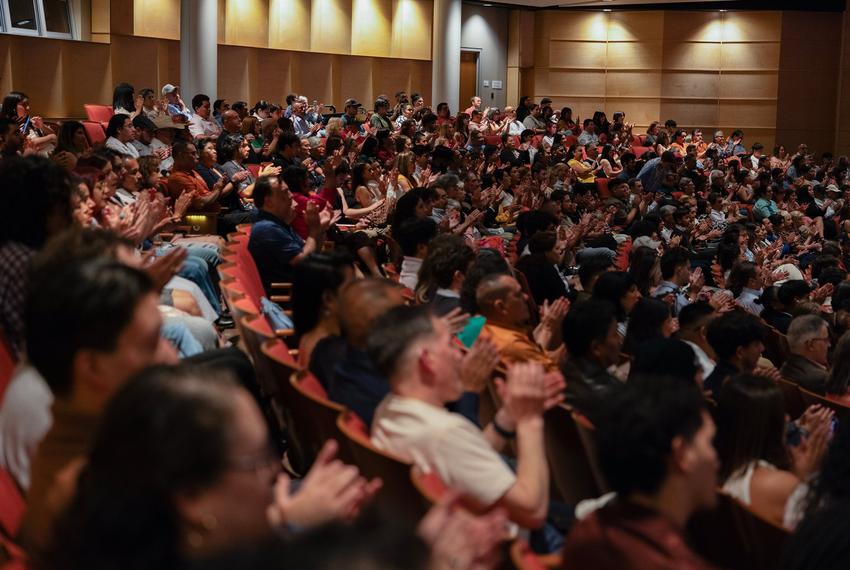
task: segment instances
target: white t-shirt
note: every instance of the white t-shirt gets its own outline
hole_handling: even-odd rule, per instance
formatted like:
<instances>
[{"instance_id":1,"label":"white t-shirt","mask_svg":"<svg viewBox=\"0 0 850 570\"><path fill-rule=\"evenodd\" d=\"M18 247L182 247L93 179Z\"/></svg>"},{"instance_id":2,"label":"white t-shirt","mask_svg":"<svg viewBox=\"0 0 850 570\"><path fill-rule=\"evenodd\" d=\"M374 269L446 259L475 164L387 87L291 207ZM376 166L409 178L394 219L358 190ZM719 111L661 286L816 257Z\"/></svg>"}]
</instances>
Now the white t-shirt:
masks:
<instances>
[{"instance_id":1,"label":"white t-shirt","mask_svg":"<svg viewBox=\"0 0 850 570\"><path fill-rule=\"evenodd\" d=\"M35 368L30 365L20 365L16 371L0 404L0 463L12 476L23 490L28 490L30 482L31 464L38 446L52 425L51 406L53 402L53 395L45 381Z\"/></svg>"},{"instance_id":2,"label":"white t-shirt","mask_svg":"<svg viewBox=\"0 0 850 570\"><path fill-rule=\"evenodd\" d=\"M222 130L219 124L213 120L205 119L196 113L188 120L188 129L193 138L218 136Z\"/></svg>"},{"instance_id":3,"label":"white t-shirt","mask_svg":"<svg viewBox=\"0 0 850 570\"><path fill-rule=\"evenodd\" d=\"M123 155L126 155L135 158L139 158L139 151L131 144L127 144L123 143L114 137L109 137L105 143L105 147L115 151Z\"/></svg>"},{"instance_id":4,"label":"white t-shirt","mask_svg":"<svg viewBox=\"0 0 850 570\"><path fill-rule=\"evenodd\" d=\"M372 441L376 446L416 465L425 472L436 472L444 483L486 506L492 505L502 498L513 485L516 479L515 475L485 438L482 431L462 415L429 404L421 400L389 394L376 409L372 427Z\"/></svg>"}]
</instances>

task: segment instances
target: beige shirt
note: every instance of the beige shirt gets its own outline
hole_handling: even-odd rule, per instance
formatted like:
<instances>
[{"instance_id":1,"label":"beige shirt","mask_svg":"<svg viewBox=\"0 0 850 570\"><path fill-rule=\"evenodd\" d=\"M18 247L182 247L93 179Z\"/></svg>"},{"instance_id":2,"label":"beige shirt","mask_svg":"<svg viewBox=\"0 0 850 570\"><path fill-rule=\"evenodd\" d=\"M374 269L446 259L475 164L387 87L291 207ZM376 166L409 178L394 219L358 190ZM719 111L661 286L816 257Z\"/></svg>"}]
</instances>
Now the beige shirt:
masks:
<instances>
[{"instance_id":1,"label":"beige shirt","mask_svg":"<svg viewBox=\"0 0 850 570\"><path fill-rule=\"evenodd\" d=\"M514 474L485 438L482 431L462 415L429 404L421 400L389 394L380 404L375 414L372 427L372 441L376 446L416 465L425 472L436 472L444 483L486 506L490 506L502 498L513 485L516 479Z\"/></svg>"}]
</instances>

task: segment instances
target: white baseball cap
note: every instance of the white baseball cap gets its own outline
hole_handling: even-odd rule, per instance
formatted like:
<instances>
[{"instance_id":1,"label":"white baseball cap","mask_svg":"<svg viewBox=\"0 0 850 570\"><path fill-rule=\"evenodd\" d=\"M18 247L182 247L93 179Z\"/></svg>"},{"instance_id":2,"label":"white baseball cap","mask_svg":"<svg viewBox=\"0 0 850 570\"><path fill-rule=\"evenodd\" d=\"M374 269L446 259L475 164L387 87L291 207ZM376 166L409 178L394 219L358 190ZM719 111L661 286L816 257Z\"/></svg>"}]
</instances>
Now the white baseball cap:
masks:
<instances>
[{"instance_id":1,"label":"white baseball cap","mask_svg":"<svg viewBox=\"0 0 850 570\"><path fill-rule=\"evenodd\" d=\"M163 96L178 90L180 86L175 86L171 84L165 84L162 88L161 92Z\"/></svg>"}]
</instances>

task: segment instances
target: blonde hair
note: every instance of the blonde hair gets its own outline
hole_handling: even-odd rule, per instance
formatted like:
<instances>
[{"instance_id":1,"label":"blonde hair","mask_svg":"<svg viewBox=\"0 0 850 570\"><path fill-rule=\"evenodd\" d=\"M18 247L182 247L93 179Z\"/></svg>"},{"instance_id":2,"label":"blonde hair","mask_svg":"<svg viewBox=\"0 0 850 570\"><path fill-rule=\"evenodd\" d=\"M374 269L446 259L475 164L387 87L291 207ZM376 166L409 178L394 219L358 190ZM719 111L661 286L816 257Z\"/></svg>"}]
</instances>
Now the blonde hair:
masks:
<instances>
[{"instance_id":1,"label":"blonde hair","mask_svg":"<svg viewBox=\"0 0 850 570\"><path fill-rule=\"evenodd\" d=\"M398 172L408 178L414 171L414 167L413 152L406 151L397 154L394 165Z\"/></svg>"}]
</instances>

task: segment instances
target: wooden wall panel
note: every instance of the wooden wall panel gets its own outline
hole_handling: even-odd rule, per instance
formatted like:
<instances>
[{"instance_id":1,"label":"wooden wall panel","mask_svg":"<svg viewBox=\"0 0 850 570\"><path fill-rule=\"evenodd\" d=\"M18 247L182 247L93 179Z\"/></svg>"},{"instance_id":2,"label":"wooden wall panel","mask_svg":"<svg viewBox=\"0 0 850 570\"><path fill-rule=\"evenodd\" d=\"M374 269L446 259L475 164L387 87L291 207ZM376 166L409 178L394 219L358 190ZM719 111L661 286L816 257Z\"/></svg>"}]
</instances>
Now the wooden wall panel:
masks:
<instances>
[{"instance_id":1,"label":"wooden wall panel","mask_svg":"<svg viewBox=\"0 0 850 570\"><path fill-rule=\"evenodd\" d=\"M11 54L11 35L0 35L0 91L5 94L13 90Z\"/></svg>"},{"instance_id":2,"label":"wooden wall panel","mask_svg":"<svg viewBox=\"0 0 850 570\"><path fill-rule=\"evenodd\" d=\"M609 18L607 38L608 41L655 41L663 37L664 21L664 12L658 11L647 11L645 12L613 12L609 14Z\"/></svg>"},{"instance_id":3,"label":"wooden wall panel","mask_svg":"<svg viewBox=\"0 0 850 570\"><path fill-rule=\"evenodd\" d=\"M138 90L145 88L153 88L157 93L157 97L162 84L157 84L158 72L158 60L154 57L139 57L140 53L151 54L157 54L158 40L153 38L133 37L113 35L109 49L111 53L111 72L107 80L116 84L120 82L128 82Z\"/></svg>"},{"instance_id":4,"label":"wooden wall panel","mask_svg":"<svg viewBox=\"0 0 850 570\"><path fill-rule=\"evenodd\" d=\"M680 70L684 71L701 70L716 70L720 68L721 56L721 47L719 43L691 42L665 42L663 64L665 70Z\"/></svg>"},{"instance_id":5,"label":"wooden wall panel","mask_svg":"<svg viewBox=\"0 0 850 570\"><path fill-rule=\"evenodd\" d=\"M552 39L602 41L607 41L607 14L600 12L583 12L539 11L537 22L544 24L539 34Z\"/></svg>"},{"instance_id":6,"label":"wooden wall panel","mask_svg":"<svg viewBox=\"0 0 850 570\"><path fill-rule=\"evenodd\" d=\"M392 30L390 56L401 58L425 60L431 60L432 23L433 19L433 0L392 0Z\"/></svg>"},{"instance_id":7,"label":"wooden wall panel","mask_svg":"<svg viewBox=\"0 0 850 570\"><path fill-rule=\"evenodd\" d=\"M662 93L662 73L659 71L632 71L610 70L606 74L605 92L609 97L630 96L660 97Z\"/></svg>"},{"instance_id":8,"label":"wooden wall panel","mask_svg":"<svg viewBox=\"0 0 850 570\"><path fill-rule=\"evenodd\" d=\"M226 22L225 43L233 45L265 48L269 45L269 5L268 0L228 0L226 6Z\"/></svg>"},{"instance_id":9,"label":"wooden wall panel","mask_svg":"<svg viewBox=\"0 0 850 570\"><path fill-rule=\"evenodd\" d=\"M605 72L603 71L551 70L548 75L548 89L545 91L550 94L568 93L572 95L590 96L603 97L606 91L605 78ZM537 92L543 92L543 86L535 84ZM537 75L536 82L541 78Z\"/></svg>"},{"instance_id":10,"label":"wooden wall panel","mask_svg":"<svg viewBox=\"0 0 850 570\"><path fill-rule=\"evenodd\" d=\"M731 73L725 70L719 77L719 96L723 98L737 98L776 99L778 84L778 73L759 73L747 72Z\"/></svg>"},{"instance_id":11,"label":"wooden wall panel","mask_svg":"<svg viewBox=\"0 0 850 570\"><path fill-rule=\"evenodd\" d=\"M306 51L310 49L311 0L269 0L269 47L275 49L298 50Z\"/></svg>"},{"instance_id":12,"label":"wooden wall panel","mask_svg":"<svg viewBox=\"0 0 850 570\"><path fill-rule=\"evenodd\" d=\"M271 101L284 102L287 94L292 93L291 66L291 60L299 54L274 50L257 50L257 67L259 71L259 76L257 84L258 93L256 98Z\"/></svg>"},{"instance_id":13,"label":"wooden wall panel","mask_svg":"<svg viewBox=\"0 0 850 570\"><path fill-rule=\"evenodd\" d=\"M662 78L661 85L662 96L683 98L690 97L704 97L715 98L719 96L720 84L720 75L717 71L703 72L665 71Z\"/></svg>"},{"instance_id":14,"label":"wooden wall panel","mask_svg":"<svg viewBox=\"0 0 850 570\"><path fill-rule=\"evenodd\" d=\"M663 46L662 41L646 41L638 43L624 42L608 42L607 47L607 69L659 69L662 60Z\"/></svg>"},{"instance_id":15,"label":"wooden wall panel","mask_svg":"<svg viewBox=\"0 0 850 570\"><path fill-rule=\"evenodd\" d=\"M134 35L141 36L175 40L180 40L180 23L181 19L180 0L133 0L133 11Z\"/></svg>"},{"instance_id":16,"label":"wooden wall panel","mask_svg":"<svg viewBox=\"0 0 850 570\"><path fill-rule=\"evenodd\" d=\"M372 59L349 56L340 58L339 79L340 99L351 97L356 99L368 108L371 108L375 100L375 95L372 91Z\"/></svg>"},{"instance_id":17,"label":"wooden wall panel","mask_svg":"<svg viewBox=\"0 0 850 570\"><path fill-rule=\"evenodd\" d=\"M381 57L390 54L392 42L392 15L393 9L392 0L352 0L352 15L351 54L356 55Z\"/></svg>"},{"instance_id":18,"label":"wooden wall panel","mask_svg":"<svg viewBox=\"0 0 850 570\"><path fill-rule=\"evenodd\" d=\"M720 13L708 11L669 11L664 13L664 24L663 37L665 42L688 41L720 42L722 38L722 27L720 23Z\"/></svg>"},{"instance_id":19,"label":"wooden wall panel","mask_svg":"<svg viewBox=\"0 0 850 570\"><path fill-rule=\"evenodd\" d=\"M570 41L552 41L549 45L549 55L550 67L589 69L604 69L606 65L606 55L607 47L605 43L600 42Z\"/></svg>"},{"instance_id":20,"label":"wooden wall panel","mask_svg":"<svg viewBox=\"0 0 850 570\"><path fill-rule=\"evenodd\" d=\"M720 68L733 70L742 69L776 70L779 66L780 45L778 41L767 43L723 43L720 52Z\"/></svg>"},{"instance_id":21,"label":"wooden wall panel","mask_svg":"<svg viewBox=\"0 0 850 570\"><path fill-rule=\"evenodd\" d=\"M13 36L10 55L12 76L15 90L23 92L29 96L33 113L45 117L68 117L63 90L62 41L22 36Z\"/></svg>"},{"instance_id":22,"label":"wooden wall panel","mask_svg":"<svg viewBox=\"0 0 850 570\"><path fill-rule=\"evenodd\" d=\"M717 101L699 100L663 100L660 107L660 115L656 118L662 121L673 117L681 127L686 128L693 126L710 126L713 128L719 125L718 116L718 105Z\"/></svg>"},{"instance_id":23,"label":"wooden wall panel","mask_svg":"<svg viewBox=\"0 0 850 570\"><path fill-rule=\"evenodd\" d=\"M729 126L736 126L742 128L752 127L771 128L776 126L776 101L728 101L720 99L718 120L720 125Z\"/></svg>"},{"instance_id":24,"label":"wooden wall panel","mask_svg":"<svg viewBox=\"0 0 850 570\"><path fill-rule=\"evenodd\" d=\"M231 101L244 100L248 102L249 106L254 103L250 96L250 85L251 81L250 72L249 57L251 49L233 46L219 46L218 53L218 89L217 98L224 98Z\"/></svg>"},{"instance_id":25,"label":"wooden wall panel","mask_svg":"<svg viewBox=\"0 0 850 570\"><path fill-rule=\"evenodd\" d=\"M632 98L618 98L608 96L605 102L605 110L610 119L614 112L620 111L625 112L628 121L641 125L650 123L655 120L660 116L661 104L661 100L657 98L636 99ZM592 117L592 112L581 116Z\"/></svg>"},{"instance_id":26,"label":"wooden wall panel","mask_svg":"<svg viewBox=\"0 0 850 570\"><path fill-rule=\"evenodd\" d=\"M777 41L781 34L782 22L782 13L777 11L730 11L722 14L722 38L724 42L747 41L766 41L770 42Z\"/></svg>"},{"instance_id":27,"label":"wooden wall panel","mask_svg":"<svg viewBox=\"0 0 850 570\"><path fill-rule=\"evenodd\" d=\"M341 101L334 101L333 90L333 56L325 54L300 53L292 61L292 77L293 91L307 95L310 100L315 99L324 102L335 102L339 109Z\"/></svg>"},{"instance_id":28,"label":"wooden wall panel","mask_svg":"<svg viewBox=\"0 0 850 570\"><path fill-rule=\"evenodd\" d=\"M335 54L346 54L351 53L352 17L352 5L350 0L312 0L310 37L311 41L311 51Z\"/></svg>"},{"instance_id":29,"label":"wooden wall panel","mask_svg":"<svg viewBox=\"0 0 850 570\"><path fill-rule=\"evenodd\" d=\"M63 117L70 117L84 115L84 104L105 100L111 101L114 85L123 80L110 69L110 45L79 42L62 42L62 59L61 64L63 80Z\"/></svg>"}]
</instances>

